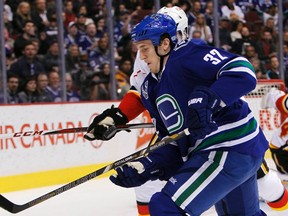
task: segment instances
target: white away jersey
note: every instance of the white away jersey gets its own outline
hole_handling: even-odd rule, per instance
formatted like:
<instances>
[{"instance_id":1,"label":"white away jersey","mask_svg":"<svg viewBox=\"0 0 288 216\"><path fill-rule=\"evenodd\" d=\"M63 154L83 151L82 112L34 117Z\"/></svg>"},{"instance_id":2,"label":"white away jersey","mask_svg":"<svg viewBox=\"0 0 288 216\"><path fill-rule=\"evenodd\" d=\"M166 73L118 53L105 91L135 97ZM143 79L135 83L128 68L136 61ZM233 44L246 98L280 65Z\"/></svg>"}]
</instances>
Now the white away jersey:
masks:
<instances>
[{"instance_id":1,"label":"white away jersey","mask_svg":"<svg viewBox=\"0 0 288 216\"><path fill-rule=\"evenodd\" d=\"M146 63L145 64L144 60L142 60L141 61L139 52L138 50L134 64L134 67L132 75L130 77L130 84L132 89L134 87L140 94L141 90L141 86L145 78L150 72L150 70Z\"/></svg>"}]
</instances>

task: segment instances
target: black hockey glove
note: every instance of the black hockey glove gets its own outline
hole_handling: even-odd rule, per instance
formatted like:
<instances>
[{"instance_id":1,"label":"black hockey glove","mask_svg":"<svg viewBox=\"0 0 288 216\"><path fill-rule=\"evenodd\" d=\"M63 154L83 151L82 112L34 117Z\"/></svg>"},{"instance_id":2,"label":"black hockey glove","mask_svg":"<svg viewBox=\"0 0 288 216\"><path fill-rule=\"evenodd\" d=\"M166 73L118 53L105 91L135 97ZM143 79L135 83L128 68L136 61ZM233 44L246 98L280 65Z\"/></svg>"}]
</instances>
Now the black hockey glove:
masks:
<instances>
[{"instance_id":1,"label":"black hockey glove","mask_svg":"<svg viewBox=\"0 0 288 216\"><path fill-rule=\"evenodd\" d=\"M101 114L95 117L93 121L89 126L87 130L87 132L84 136L84 138L90 141L97 140L108 140L115 136L115 135L117 131L115 126L122 125L126 124L128 121L127 117L123 114L119 108L114 108L113 104L111 108L106 110Z\"/></svg>"},{"instance_id":2,"label":"black hockey glove","mask_svg":"<svg viewBox=\"0 0 288 216\"><path fill-rule=\"evenodd\" d=\"M203 87L197 87L191 94L188 103L188 110L186 116L186 126L189 128L190 134L194 139L203 139L207 135L214 131L218 128L216 123L212 119L212 115L221 108L220 105L221 99L213 92L209 88Z\"/></svg>"}]
</instances>

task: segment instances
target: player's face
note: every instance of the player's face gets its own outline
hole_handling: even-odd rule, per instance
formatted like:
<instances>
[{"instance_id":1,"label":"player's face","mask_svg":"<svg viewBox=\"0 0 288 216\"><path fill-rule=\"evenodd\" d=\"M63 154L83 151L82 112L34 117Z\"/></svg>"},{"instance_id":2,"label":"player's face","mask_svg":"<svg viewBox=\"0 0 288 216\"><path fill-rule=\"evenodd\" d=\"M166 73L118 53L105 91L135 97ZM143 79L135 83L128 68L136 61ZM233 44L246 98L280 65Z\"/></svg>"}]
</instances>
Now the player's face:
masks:
<instances>
[{"instance_id":1,"label":"player's face","mask_svg":"<svg viewBox=\"0 0 288 216\"><path fill-rule=\"evenodd\" d=\"M158 55L156 54L155 49L151 41L149 40L145 40L137 42L135 44L140 53L140 59L145 61L149 68L152 73L158 73L160 69L160 59Z\"/></svg>"}]
</instances>

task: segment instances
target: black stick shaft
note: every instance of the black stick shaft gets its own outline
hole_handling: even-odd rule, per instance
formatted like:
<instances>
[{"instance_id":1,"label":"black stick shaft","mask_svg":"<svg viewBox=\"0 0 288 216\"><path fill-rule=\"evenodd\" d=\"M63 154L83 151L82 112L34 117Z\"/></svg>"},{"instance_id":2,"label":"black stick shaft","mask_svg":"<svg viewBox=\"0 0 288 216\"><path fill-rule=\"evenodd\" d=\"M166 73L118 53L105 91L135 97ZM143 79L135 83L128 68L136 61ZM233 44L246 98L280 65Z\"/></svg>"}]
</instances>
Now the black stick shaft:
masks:
<instances>
[{"instance_id":1,"label":"black stick shaft","mask_svg":"<svg viewBox=\"0 0 288 216\"><path fill-rule=\"evenodd\" d=\"M188 128L183 131L168 137L145 148L127 156L108 165L93 172L82 177L63 186L56 189L37 198L22 205L16 204L8 200L4 196L0 195L0 207L1 207L9 212L13 213L17 213L43 202L49 199L62 193L75 187L96 177L109 171L125 164L140 157L153 151L161 147L179 139L189 134Z\"/></svg>"},{"instance_id":2,"label":"black stick shaft","mask_svg":"<svg viewBox=\"0 0 288 216\"><path fill-rule=\"evenodd\" d=\"M56 130L48 131L44 130L30 131L25 131L17 132L9 134L0 134L0 139L2 139L6 138L6 139L10 138L29 137L33 136L52 135L60 134L73 133L77 133L86 132L88 128L89 127L80 127L76 128L71 128ZM155 126L151 123L134 123L136 124L132 124L120 125L115 128L117 131L131 129L149 128L153 128Z\"/></svg>"}]
</instances>

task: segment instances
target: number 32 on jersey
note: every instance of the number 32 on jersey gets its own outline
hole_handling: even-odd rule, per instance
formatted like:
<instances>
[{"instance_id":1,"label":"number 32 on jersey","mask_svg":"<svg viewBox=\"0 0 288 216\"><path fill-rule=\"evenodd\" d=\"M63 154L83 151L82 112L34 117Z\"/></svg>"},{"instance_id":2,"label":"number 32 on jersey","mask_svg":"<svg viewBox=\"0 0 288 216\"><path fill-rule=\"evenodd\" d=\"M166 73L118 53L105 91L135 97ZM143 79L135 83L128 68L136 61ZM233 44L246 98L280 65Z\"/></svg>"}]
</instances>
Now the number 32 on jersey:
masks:
<instances>
[{"instance_id":1,"label":"number 32 on jersey","mask_svg":"<svg viewBox=\"0 0 288 216\"><path fill-rule=\"evenodd\" d=\"M212 62L213 65L217 65L218 64L223 60L227 59L229 57L222 56L219 51L215 50L217 49L212 49L209 53L205 55L203 59L207 62Z\"/></svg>"}]
</instances>

